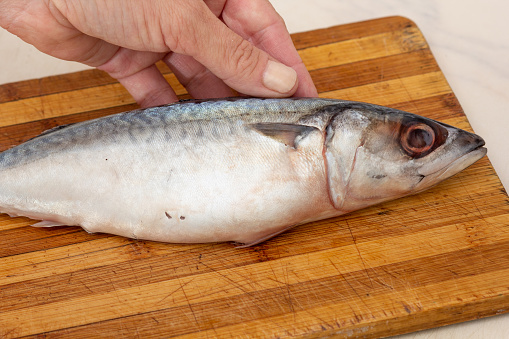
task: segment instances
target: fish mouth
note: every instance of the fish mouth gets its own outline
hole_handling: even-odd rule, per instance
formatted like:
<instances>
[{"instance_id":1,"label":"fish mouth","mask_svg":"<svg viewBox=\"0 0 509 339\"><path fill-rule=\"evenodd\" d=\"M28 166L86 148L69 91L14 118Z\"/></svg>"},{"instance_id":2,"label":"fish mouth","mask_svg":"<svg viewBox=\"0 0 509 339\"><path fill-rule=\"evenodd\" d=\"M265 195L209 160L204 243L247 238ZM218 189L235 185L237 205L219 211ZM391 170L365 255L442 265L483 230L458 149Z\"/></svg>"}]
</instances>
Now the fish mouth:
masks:
<instances>
[{"instance_id":1,"label":"fish mouth","mask_svg":"<svg viewBox=\"0 0 509 339\"><path fill-rule=\"evenodd\" d=\"M438 180L443 180L457 173L470 166L482 158L487 154L487 148L483 147L484 143L468 153L459 158L452 162L442 170L437 172L440 172L437 177Z\"/></svg>"},{"instance_id":2,"label":"fish mouth","mask_svg":"<svg viewBox=\"0 0 509 339\"><path fill-rule=\"evenodd\" d=\"M419 186L418 190L419 192L428 188L454 175L470 166L482 158L487 154L487 148L484 147L485 143L483 139L480 139L478 145L467 153L455 160L451 162L439 170L428 174L424 176L417 186Z\"/></svg>"}]
</instances>

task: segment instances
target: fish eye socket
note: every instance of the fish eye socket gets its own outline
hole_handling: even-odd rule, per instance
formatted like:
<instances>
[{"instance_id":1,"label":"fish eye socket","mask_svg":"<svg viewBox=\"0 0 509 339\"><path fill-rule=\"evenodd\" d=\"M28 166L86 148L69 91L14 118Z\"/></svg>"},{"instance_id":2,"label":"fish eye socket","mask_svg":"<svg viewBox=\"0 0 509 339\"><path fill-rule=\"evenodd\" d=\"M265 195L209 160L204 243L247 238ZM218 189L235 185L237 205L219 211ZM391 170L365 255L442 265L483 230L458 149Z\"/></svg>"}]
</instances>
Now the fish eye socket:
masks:
<instances>
[{"instance_id":1,"label":"fish eye socket","mask_svg":"<svg viewBox=\"0 0 509 339\"><path fill-rule=\"evenodd\" d=\"M413 158L419 158L428 154L438 147L444 142L448 132L442 127L438 125L433 127L426 123L418 121L420 122L415 122L404 124L400 136L400 142L402 147L406 154Z\"/></svg>"}]
</instances>

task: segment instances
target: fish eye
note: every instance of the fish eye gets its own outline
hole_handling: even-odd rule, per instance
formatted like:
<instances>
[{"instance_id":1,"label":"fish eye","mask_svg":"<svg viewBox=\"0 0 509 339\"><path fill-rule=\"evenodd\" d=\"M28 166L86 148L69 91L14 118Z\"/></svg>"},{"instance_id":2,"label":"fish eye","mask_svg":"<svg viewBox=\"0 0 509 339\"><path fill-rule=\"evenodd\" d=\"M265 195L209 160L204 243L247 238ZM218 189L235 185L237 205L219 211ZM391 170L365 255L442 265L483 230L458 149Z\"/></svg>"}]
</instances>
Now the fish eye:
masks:
<instances>
[{"instance_id":1,"label":"fish eye","mask_svg":"<svg viewBox=\"0 0 509 339\"><path fill-rule=\"evenodd\" d=\"M438 147L443 144L447 135L447 130L437 124L437 126L431 126L425 122L417 121L405 124L404 123L400 136L400 142L402 147L406 154L413 158L419 158L428 154Z\"/></svg>"}]
</instances>

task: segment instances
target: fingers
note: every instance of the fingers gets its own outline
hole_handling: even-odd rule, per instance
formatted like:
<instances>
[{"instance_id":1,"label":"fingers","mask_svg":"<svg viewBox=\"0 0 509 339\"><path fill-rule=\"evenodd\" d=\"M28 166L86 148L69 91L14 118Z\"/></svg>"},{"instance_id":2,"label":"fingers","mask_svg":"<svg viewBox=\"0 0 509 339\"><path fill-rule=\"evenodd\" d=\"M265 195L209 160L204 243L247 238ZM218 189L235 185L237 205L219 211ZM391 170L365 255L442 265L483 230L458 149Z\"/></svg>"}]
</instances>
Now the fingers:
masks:
<instances>
[{"instance_id":1,"label":"fingers","mask_svg":"<svg viewBox=\"0 0 509 339\"><path fill-rule=\"evenodd\" d=\"M290 96L297 90L297 75L296 71L272 58L266 53L223 26L219 28L220 32L215 36L204 37L198 50L191 51L191 55L229 86L239 92L253 96L272 97L281 97Z\"/></svg>"},{"instance_id":2,"label":"fingers","mask_svg":"<svg viewBox=\"0 0 509 339\"><path fill-rule=\"evenodd\" d=\"M129 92L141 107L147 107L161 105L177 101L178 99L174 91L154 63L161 59L165 55L161 53L143 52L135 51L123 48L119 48L112 58L97 68L109 73L113 77L117 79Z\"/></svg>"},{"instance_id":3,"label":"fingers","mask_svg":"<svg viewBox=\"0 0 509 339\"><path fill-rule=\"evenodd\" d=\"M234 95L233 91L221 80L202 65L192 58L193 57L175 53L170 53L162 60L167 64L183 86L184 86L192 97L197 99L214 98L230 97Z\"/></svg>"},{"instance_id":4,"label":"fingers","mask_svg":"<svg viewBox=\"0 0 509 339\"><path fill-rule=\"evenodd\" d=\"M266 53L254 46L226 27L211 11L204 2L186 0L143 2L126 2L119 0L109 3L94 1L86 2L78 0L71 1L53 0L56 8L80 31L90 36L128 49L161 52L173 51L191 56L229 86L240 92L255 96L276 97L291 96L297 88L297 75L294 70L277 62ZM193 90L192 86L199 83L196 79L208 80L204 84L218 83L211 75L207 75L199 69L189 72L194 67L190 67L186 72L181 72L182 77L190 81L190 90L198 97L223 95L224 87L217 93L218 87L202 85L201 89ZM133 93L134 85L122 76L115 75L116 71L114 66L109 72L115 77L130 86L129 91ZM203 88L215 89L210 95L210 90L203 93ZM221 9L221 2L214 11L218 13ZM129 71L129 76L136 73ZM160 93L166 92L161 88ZM155 83L162 83L157 79ZM109 67L100 67L105 70Z\"/></svg>"},{"instance_id":5,"label":"fingers","mask_svg":"<svg viewBox=\"0 0 509 339\"><path fill-rule=\"evenodd\" d=\"M187 89L190 94L196 98L212 98L232 96L233 92L223 81L209 71L208 69L191 57L171 52L165 60L167 64L177 76L179 80ZM220 17L225 7L226 0L203 0L208 8L216 17ZM281 76L278 75L272 78L266 78L266 85L274 87L277 86L281 87ZM244 94L252 94L248 90L244 90ZM287 92L289 89L283 89L283 92ZM293 84L288 87L292 88Z\"/></svg>"},{"instance_id":6,"label":"fingers","mask_svg":"<svg viewBox=\"0 0 509 339\"><path fill-rule=\"evenodd\" d=\"M136 101L142 108L163 105L169 103L178 101L177 96L161 73L157 68L155 64L152 65L136 73L126 77L118 79L121 84L126 88Z\"/></svg>"},{"instance_id":7,"label":"fingers","mask_svg":"<svg viewBox=\"0 0 509 339\"><path fill-rule=\"evenodd\" d=\"M21 0L17 2L0 1L4 13L10 13L4 7L24 14L13 21L0 23L8 26L23 38L47 53L63 59L79 61L106 71L119 80L143 107L177 100L176 95L153 64L171 50L180 54L171 53L165 60L193 96L198 98L231 96L230 87L242 93L255 96L274 97L290 96L295 93L310 96L312 83L293 46L281 19L266 0L221 0L189 1L185 0L144 2L127 2L116 0L111 3L55 0L49 1L35 1ZM216 17L221 17L230 29Z\"/></svg>"},{"instance_id":8,"label":"fingers","mask_svg":"<svg viewBox=\"0 0 509 339\"><path fill-rule=\"evenodd\" d=\"M105 71L118 80L126 88L141 107L147 107L165 104L177 101L177 96L164 77L154 64L161 59L170 67L181 83L188 91L190 95L197 99L208 98L230 97L234 94L227 85L215 76L203 66L190 57L173 53L165 55L161 53L142 52L119 48L112 58L97 68Z\"/></svg>"},{"instance_id":9,"label":"fingers","mask_svg":"<svg viewBox=\"0 0 509 339\"><path fill-rule=\"evenodd\" d=\"M251 41L254 45L263 50L282 63L291 67L296 71L299 81L299 85L294 95L302 97L316 97L318 94L310 75L297 52L290 37L283 20L267 0L229 0L224 4L224 8L222 14L222 18L226 25L245 39ZM220 2L225 0L207 0L210 2Z\"/></svg>"},{"instance_id":10,"label":"fingers","mask_svg":"<svg viewBox=\"0 0 509 339\"><path fill-rule=\"evenodd\" d=\"M241 1L235 0L204 0L210 11L217 17L221 17L228 27L250 42L276 59L291 67L296 71L299 84L294 96L305 97L314 97L318 95L309 73L305 67L295 48L282 19L266 0ZM226 86L217 80L209 79L214 76L209 72L205 73L206 68L192 58L177 54L171 54L171 61L167 63L194 98L208 98L224 96L230 93Z\"/></svg>"},{"instance_id":11,"label":"fingers","mask_svg":"<svg viewBox=\"0 0 509 339\"><path fill-rule=\"evenodd\" d=\"M290 96L297 90L297 74L295 70L280 63L275 59L240 36L227 27L202 3L204 8L196 10L193 16L188 17L189 23L186 27L180 27L180 37L177 41L170 35L165 38L170 49L180 54L190 55L230 87L242 93L254 96L273 97L281 97Z\"/></svg>"}]
</instances>

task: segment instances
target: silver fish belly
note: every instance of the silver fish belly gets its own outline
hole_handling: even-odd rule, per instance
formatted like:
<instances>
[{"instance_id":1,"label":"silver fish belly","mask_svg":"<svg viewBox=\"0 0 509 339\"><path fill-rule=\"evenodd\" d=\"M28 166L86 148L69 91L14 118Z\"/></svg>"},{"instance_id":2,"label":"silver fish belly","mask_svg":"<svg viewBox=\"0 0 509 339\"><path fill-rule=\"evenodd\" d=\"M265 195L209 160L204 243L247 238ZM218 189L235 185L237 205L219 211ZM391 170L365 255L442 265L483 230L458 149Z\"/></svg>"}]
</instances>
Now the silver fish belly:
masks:
<instances>
[{"instance_id":1,"label":"silver fish belly","mask_svg":"<svg viewBox=\"0 0 509 339\"><path fill-rule=\"evenodd\" d=\"M329 99L232 99L211 101L191 101L123 113L54 129L0 154L0 212L43 220L33 226L78 225L90 232L104 232L140 239L179 243L233 241L246 244L258 243L293 226L342 214L374 204L421 191L458 172L485 155L484 141L478 136L435 121L389 108L361 103Z\"/></svg>"}]
</instances>

